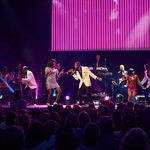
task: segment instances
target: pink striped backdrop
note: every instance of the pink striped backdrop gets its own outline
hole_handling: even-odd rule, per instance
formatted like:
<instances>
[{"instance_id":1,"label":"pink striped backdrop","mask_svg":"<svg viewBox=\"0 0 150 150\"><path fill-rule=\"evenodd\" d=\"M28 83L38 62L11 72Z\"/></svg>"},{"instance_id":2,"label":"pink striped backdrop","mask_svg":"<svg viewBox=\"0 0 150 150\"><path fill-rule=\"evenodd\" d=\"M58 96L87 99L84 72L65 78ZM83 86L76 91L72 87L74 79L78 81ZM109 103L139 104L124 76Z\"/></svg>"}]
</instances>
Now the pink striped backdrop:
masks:
<instances>
[{"instance_id":1,"label":"pink striped backdrop","mask_svg":"<svg viewBox=\"0 0 150 150\"><path fill-rule=\"evenodd\" d=\"M126 50L149 50L150 46L150 0L53 0L52 9L52 51L70 51L93 50L121 50L119 49Z\"/></svg>"}]
</instances>

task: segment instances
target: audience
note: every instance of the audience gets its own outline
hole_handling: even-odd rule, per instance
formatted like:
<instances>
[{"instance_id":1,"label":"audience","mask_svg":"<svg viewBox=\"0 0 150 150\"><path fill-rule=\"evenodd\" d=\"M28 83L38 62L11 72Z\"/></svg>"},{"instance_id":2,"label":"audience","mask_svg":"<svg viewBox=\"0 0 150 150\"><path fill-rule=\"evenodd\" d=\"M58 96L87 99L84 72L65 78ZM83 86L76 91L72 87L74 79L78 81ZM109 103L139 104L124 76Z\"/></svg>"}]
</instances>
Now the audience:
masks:
<instances>
[{"instance_id":1,"label":"audience","mask_svg":"<svg viewBox=\"0 0 150 150\"><path fill-rule=\"evenodd\" d=\"M100 135L100 131L96 123L89 122L91 123L88 123L85 127L83 131L82 140L80 145L78 149L76 150L96 150L96 144L98 139Z\"/></svg>"},{"instance_id":2,"label":"audience","mask_svg":"<svg viewBox=\"0 0 150 150\"><path fill-rule=\"evenodd\" d=\"M149 144L149 140L145 132L145 131L140 128L133 128L129 130L124 136L122 140L122 141L121 145L120 150L135 150L133 149L138 150L148 150L150 149Z\"/></svg>"},{"instance_id":3,"label":"audience","mask_svg":"<svg viewBox=\"0 0 150 150\"><path fill-rule=\"evenodd\" d=\"M26 101L21 98L22 96L21 90L15 90L14 93L13 99L10 104L10 108L17 110L21 109L25 109L26 107Z\"/></svg>"},{"instance_id":4,"label":"audience","mask_svg":"<svg viewBox=\"0 0 150 150\"><path fill-rule=\"evenodd\" d=\"M10 126L4 130L2 134L1 144L0 148L3 150L11 150L11 149L15 150L19 150L23 149L25 142L25 136L24 132L22 128L18 126Z\"/></svg>"},{"instance_id":5,"label":"audience","mask_svg":"<svg viewBox=\"0 0 150 150\"><path fill-rule=\"evenodd\" d=\"M69 127L63 126L65 127L61 127L56 134L56 143L55 141L56 150L76 150L77 148L77 142L75 138L73 130Z\"/></svg>"},{"instance_id":6,"label":"audience","mask_svg":"<svg viewBox=\"0 0 150 150\"><path fill-rule=\"evenodd\" d=\"M62 105L58 105L50 106L47 108L42 108L26 109L24 101L21 101L21 92L17 89L14 94L14 99L11 103L11 107L7 109L0 105L0 149L5 150L9 149L18 150L134 150L132 149L141 150L149 150L150 132L150 107L146 106L142 104L134 104L131 102L118 104L116 109L112 101L105 101L100 104L98 109L93 105L85 106L74 105L73 108L70 106L63 107Z\"/></svg>"}]
</instances>

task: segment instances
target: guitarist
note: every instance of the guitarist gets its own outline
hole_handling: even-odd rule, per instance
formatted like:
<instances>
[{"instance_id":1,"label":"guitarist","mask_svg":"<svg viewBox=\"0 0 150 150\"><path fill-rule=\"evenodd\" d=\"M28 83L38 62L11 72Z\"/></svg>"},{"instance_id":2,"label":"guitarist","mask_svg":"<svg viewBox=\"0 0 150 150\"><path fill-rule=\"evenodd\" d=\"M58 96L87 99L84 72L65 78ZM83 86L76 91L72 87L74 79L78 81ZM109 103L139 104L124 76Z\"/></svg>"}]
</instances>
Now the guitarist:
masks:
<instances>
[{"instance_id":1,"label":"guitarist","mask_svg":"<svg viewBox=\"0 0 150 150\"><path fill-rule=\"evenodd\" d=\"M146 69L144 73L144 77L142 81L141 80L142 86L146 83L145 96L145 98L149 105L150 103L150 96L149 98L150 90L150 67Z\"/></svg>"}]
</instances>

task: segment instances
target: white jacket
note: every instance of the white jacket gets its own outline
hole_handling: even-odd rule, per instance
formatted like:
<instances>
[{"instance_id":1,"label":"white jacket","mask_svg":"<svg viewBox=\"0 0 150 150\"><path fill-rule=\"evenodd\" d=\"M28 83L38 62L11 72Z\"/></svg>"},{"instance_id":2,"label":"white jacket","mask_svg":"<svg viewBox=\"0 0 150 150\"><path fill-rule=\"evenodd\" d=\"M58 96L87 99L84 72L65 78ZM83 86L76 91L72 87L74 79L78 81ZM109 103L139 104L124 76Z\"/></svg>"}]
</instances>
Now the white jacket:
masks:
<instances>
[{"instance_id":1,"label":"white jacket","mask_svg":"<svg viewBox=\"0 0 150 150\"><path fill-rule=\"evenodd\" d=\"M28 70L27 69L27 73L26 78L22 78L22 83L29 87L30 89L34 89L37 88L37 84L34 76L32 72Z\"/></svg>"},{"instance_id":2,"label":"white jacket","mask_svg":"<svg viewBox=\"0 0 150 150\"><path fill-rule=\"evenodd\" d=\"M88 67L81 67L82 69L82 77L81 77L79 72L77 70L74 75L73 73L73 77L77 80L80 80L79 87L80 89L83 83L84 83L86 87L90 87L91 85L90 75L93 79L95 79L96 81L97 76L92 73L89 69Z\"/></svg>"}]
</instances>

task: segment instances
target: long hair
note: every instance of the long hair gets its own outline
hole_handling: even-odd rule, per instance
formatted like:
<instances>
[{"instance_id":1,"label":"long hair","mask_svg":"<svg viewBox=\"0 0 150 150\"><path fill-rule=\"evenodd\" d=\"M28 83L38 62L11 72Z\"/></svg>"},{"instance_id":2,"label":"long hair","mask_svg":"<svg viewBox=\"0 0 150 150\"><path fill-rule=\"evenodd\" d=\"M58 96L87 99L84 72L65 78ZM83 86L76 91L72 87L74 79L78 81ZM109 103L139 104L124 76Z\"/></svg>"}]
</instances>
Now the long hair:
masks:
<instances>
[{"instance_id":1,"label":"long hair","mask_svg":"<svg viewBox=\"0 0 150 150\"><path fill-rule=\"evenodd\" d=\"M54 67L54 63L56 63L58 62L54 59L50 59L48 62L47 67L53 68Z\"/></svg>"},{"instance_id":2,"label":"long hair","mask_svg":"<svg viewBox=\"0 0 150 150\"><path fill-rule=\"evenodd\" d=\"M135 72L133 68L130 68L128 71L128 75L131 76L135 75Z\"/></svg>"}]
</instances>

